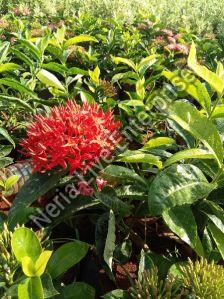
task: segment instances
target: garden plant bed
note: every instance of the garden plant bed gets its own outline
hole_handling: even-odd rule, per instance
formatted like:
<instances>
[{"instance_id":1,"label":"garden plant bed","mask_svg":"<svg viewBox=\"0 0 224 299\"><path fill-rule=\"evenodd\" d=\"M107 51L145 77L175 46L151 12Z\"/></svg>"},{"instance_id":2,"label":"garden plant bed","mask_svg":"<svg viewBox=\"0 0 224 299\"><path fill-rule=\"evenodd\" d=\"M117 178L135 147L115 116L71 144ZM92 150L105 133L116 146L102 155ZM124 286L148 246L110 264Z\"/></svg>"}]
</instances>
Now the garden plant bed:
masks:
<instances>
[{"instance_id":1,"label":"garden plant bed","mask_svg":"<svg viewBox=\"0 0 224 299\"><path fill-rule=\"evenodd\" d=\"M176 299L181 298L224 299L224 203L224 151L223 147L224 133L224 46L221 20L224 3L212 4L208 1L170 1L162 0L160 5L152 1L101 1L89 0L82 4L80 0L62 1L54 0L50 8L42 0L28 1L9 0L7 4L0 1L1 14L0 19L0 298L9 299L99 299ZM203 17L200 24L197 18L201 6ZM177 15L182 21L175 17L170 5L174 5ZM220 10L220 21L217 15Z\"/></svg>"}]
</instances>

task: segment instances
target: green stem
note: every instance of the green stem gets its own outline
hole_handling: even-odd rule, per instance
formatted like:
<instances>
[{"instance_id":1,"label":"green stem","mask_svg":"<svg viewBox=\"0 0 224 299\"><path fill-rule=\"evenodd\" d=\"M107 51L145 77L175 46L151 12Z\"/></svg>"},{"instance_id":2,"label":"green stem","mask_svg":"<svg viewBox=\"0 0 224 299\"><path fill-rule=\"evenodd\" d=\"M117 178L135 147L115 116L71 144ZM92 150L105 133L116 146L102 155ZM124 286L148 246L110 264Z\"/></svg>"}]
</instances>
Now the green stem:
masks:
<instances>
[{"instance_id":1,"label":"green stem","mask_svg":"<svg viewBox=\"0 0 224 299\"><path fill-rule=\"evenodd\" d=\"M212 108L211 112L209 113L208 118L210 120L215 109L221 99L219 96L218 96L216 100L215 101L214 106Z\"/></svg>"},{"instance_id":2,"label":"green stem","mask_svg":"<svg viewBox=\"0 0 224 299\"><path fill-rule=\"evenodd\" d=\"M217 182L220 177L223 173L223 170L224 164L219 170L215 177L213 178L212 182L213 184Z\"/></svg>"}]
</instances>

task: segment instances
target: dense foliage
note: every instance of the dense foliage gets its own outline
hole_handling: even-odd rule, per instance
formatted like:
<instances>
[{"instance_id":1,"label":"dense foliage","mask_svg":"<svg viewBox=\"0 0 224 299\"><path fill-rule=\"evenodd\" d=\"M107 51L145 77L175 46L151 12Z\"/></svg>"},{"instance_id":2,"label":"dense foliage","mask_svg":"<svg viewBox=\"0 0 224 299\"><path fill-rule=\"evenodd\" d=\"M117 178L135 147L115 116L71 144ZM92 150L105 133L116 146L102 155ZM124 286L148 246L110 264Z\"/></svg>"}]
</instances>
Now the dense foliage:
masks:
<instances>
[{"instance_id":1,"label":"dense foliage","mask_svg":"<svg viewBox=\"0 0 224 299\"><path fill-rule=\"evenodd\" d=\"M25 9L26 15L29 11L32 16L39 18L42 18L46 16L51 17L59 16L63 17L72 16L79 14L87 14L91 16L98 17L99 15L103 18L114 18L119 19L123 22L133 23L139 16L148 17L153 16L161 21L164 25L174 29L177 28L182 28L185 32L190 30L199 35L203 34L218 33L222 34L224 25L223 20L224 2L217 0L193 0L160 0L159 2L155 0L131 0L127 1L123 0L88 0L84 1L80 0L66 0L62 1L58 0L52 0L51 2L43 0L7 0L9 1L0 0L0 8L3 14L4 13L12 11L19 12L18 7L21 11L25 8L29 8L29 10Z\"/></svg>"},{"instance_id":2,"label":"dense foliage","mask_svg":"<svg viewBox=\"0 0 224 299\"><path fill-rule=\"evenodd\" d=\"M1 220L0 249L0 295L4 298L125 298L190 298L204 294L220 297L223 292L223 267L215 265L224 261L224 218L223 214L224 158L223 144L224 126L224 92L223 37L215 30L216 24L211 29L214 34L197 36L188 28L180 29L171 13L173 28L167 28L164 22L155 17L135 14L131 22L123 22L119 18L109 19L109 14L114 11L108 2L85 2L96 12L104 11L107 18L100 18L93 14L69 14L73 1L64 1L60 5L67 5L69 18L63 9L56 17L57 1L54 12L44 16L45 8L41 2L10 2L1 4L6 13L0 19L0 197ZM158 10L163 18L164 9L162 0ZM129 12L121 3L119 14L123 17L123 9ZM208 287L214 277L211 291ZM52 0L50 9L55 8Z\"/></svg>"}]
</instances>

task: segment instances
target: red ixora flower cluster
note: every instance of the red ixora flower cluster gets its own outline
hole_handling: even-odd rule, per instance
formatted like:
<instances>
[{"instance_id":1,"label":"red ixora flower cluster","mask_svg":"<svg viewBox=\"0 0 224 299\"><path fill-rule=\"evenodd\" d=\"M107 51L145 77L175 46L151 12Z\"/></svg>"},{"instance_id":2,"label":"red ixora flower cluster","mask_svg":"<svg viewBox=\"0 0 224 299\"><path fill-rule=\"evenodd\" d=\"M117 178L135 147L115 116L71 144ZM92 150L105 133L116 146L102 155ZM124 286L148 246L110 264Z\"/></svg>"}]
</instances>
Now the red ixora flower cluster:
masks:
<instances>
[{"instance_id":1,"label":"red ixora flower cluster","mask_svg":"<svg viewBox=\"0 0 224 299\"><path fill-rule=\"evenodd\" d=\"M119 142L121 137L119 133L120 122L115 120L112 111L105 112L96 104L91 105L85 102L82 106L70 100L69 100L65 106L54 107L48 117L40 116L36 116L34 121L28 129L27 138L22 141L21 144L25 151L26 156L32 158L35 172L40 171L44 172L59 166L65 169L69 169L71 175L76 171L80 171L84 173L94 165L101 158L109 157Z\"/></svg>"}]
</instances>

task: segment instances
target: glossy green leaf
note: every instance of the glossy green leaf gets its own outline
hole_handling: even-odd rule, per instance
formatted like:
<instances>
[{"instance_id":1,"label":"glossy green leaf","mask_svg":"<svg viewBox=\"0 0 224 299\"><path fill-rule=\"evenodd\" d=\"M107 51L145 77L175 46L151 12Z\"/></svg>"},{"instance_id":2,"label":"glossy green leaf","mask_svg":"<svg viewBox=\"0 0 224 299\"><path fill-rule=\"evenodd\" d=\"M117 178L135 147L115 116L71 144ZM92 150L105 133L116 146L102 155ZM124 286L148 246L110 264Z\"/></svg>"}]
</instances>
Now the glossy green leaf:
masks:
<instances>
[{"instance_id":1,"label":"glossy green leaf","mask_svg":"<svg viewBox=\"0 0 224 299\"><path fill-rule=\"evenodd\" d=\"M64 174L64 172L58 172L56 173L50 172L44 174L38 173L33 174L30 178L24 185L20 191L14 199L14 203L11 209L10 209L8 221L9 221L9 226L11 230L18 224L23 224L30 220L29 216L33 214L33 209L29 206L44 194L56 186L60 179Z\"/></svg>"},{"instance_id":2,"label":"glossy green leaf","mask_svg":"<svg viewBox=\"0 0 224 299\"><path fill-rule=\"evenodd\" d=\"M215 73L211 71L206 67L201 65L197 62L196 49L194 42L193 42L191 46L191 47L188 59L188 65L197 75L203 79L208 83L209 83L212 88L220 95L222 95L224 90L224 80L223 80Z\"/></svg>"},{"instance_id":3,"label":"glossy green leaf","mask_svg":"<svg viewBox=\"0 0 224 299\"><path fill-rule=\"evenodd\" d=\"M154 264L150 256L146 251L142 249L141 251L140 262L139 260L138 276L138 280L141 281L142 277L142 273L147 270L151 269L154 265Z\"/></svg>"},{"instance_id":4,"label":"glossy green leaf","mask_svg":"<svg viewBox=\"0 0 224 299\"><path fill-rule=\"evenodd\" d=\"M224 116L224 105L218 105L220 106L216 106L213 111L212 114L212 118L223 118Z\"/></svg>"},{"instance_id":5,"label":"glossy green leaf","mask_svg":"<svg viewBox=\"0 0 224 299\"><path fill-rule=\"evenodd\" d=\"M29 290L30 284L30 278L27 278L27 279L23 281L23 282L18 285L18 299L31 299Z\"/></svg>"},{"instance_id":6,"label":"glossy green leaf","mask_svg":"<svg viewBox=\"0 0 224 299\"><path fill-rule=\"evenodd\" d=\"M4 78L0 79L0 84L6 85L7 86L18 91L22 94L26 94L32 97L37 98L37 95L31 90L26 86L25 85L20 83L20 82L15 80L11 78Z\"/></svg>"},{"instance_id":7,"label":"glossy green leaf","mask_svg":"<svg viewBox=\"0 0 224 299\"><path fill-rule=\"evenodd\" d=\"M108 229L105 245L104 252L103 254L104 260L112 272L113 259L113 256L115 248L116 237L115 233L116 229L115 224L115 218L113 210L110 210L109 214Z\"/></svg>"},{"instance_id":8,"label":"glossy green leaf","mask_svg":"<svg viewBox=\"0 0 224 299\"><path fill-rule=\"evenodd\" d=\"M102 176L108 180L108 182L114 183L117 182L138 182L144 185L146 184L145 180L140 176L132 170L128 168L122 166L112 165L108 165L102 172Z\"/></svg>"},{"instance_id":9,"label":"glossy green leaf","mask_svg":"<svg viewBox=\"0 0 224 299\"><path fill-rule=\"evenodd\" d=\"M0 94L0 101L13 103L18 107L21 107L27 109L25 110L29 110L34 113L34 110L26 101L22 100L19 98L11 96Z\"/></svg>"},{"instance_id":10,"label":"glossy green leaf","mask_svg":"<svg viewBox=\"0 0 224 299\"><path fill-rule=\"evenodd\" d=\"M5 188L6 190L10 190L18 181L19 180L19 176L17 175L13 175L9 177L5 182Z\"/></svg>"},{"instance_id":11,"label":"glossy green leaf","mask_svg":"<svg viewBox=\"0 0 224 299\"><path fill-rule=\"evenodd\" d=\"M50 258L51 258L52 252L53 251L45 250L47 251L43 251L40 255L36 261L35 266L35 276L39 276L39 277L43 275L47 266L47 264Z\"/></svg>"},{"instance_id":12,"label":"glossy green leaf","mask_svg":"<svg viewBox=\"0 0 224 299\"><path fill-rule=\"evenodd\" d=\"M189 245L196 251L199 256L203 256L203 248L197 232L197 225L193 214L190 207L191 206L185 205L181 206L178 206L165 211L162 214L164 220L171 230L176 234L185 242Z\"/></svg>"},{"instance_id":13,"label":"glossy green leaf","mask_svg":"<svg viewBox=\"0 0 224 299\"><path fill-rule=\"evenodd\" d=\"M222 142L219 134L213 122L203 115L200 114L196 108L192 105L186 102L181 101L177 101L170 105L168 110L169 112L169 117L178 123L184 129L190 133L196 138L204 144L215 157L220 167L221 167L223 159L223 151Z\"/></svg>"},{"instance_id":14,"label":"glossy green leaf","mask_svg":"<svg viewBox=\"0 0 224 299\"><path fill-rule=\"evenodd\" d=\"M97 199L103 204L109 208L116 212L119 212L122 216L129 215L131 212L132 206L124 202L117 197L115 190L109 187L105 187L102 191L97 193L96 196Z\"/></svg>"},{"instance_id":15,"label":"glossy green leaf","mask_svg":"<svg viewBox=\"0 0 224 299\"><path fill-rule=\"evenodd\" d=\"M7 166L13 163L13 159L9 157L2 157L4 158L0 158L0 168L6 167Z\"/></svg>"},{"instance_id":16,"label":"glossy green leaf","mask_svg":"<svg viewBox=\"0 0 224 299\"><path fill-rule=\"evenodd\" d=\"M145 163L157 166L159 169L162 168L162 163L160 160L160 158L151 154L145 153L141 151L138 150L134 151L130 151L128 150L117 157L118 159L118 161L132 163Z\"/></svg>"},{"instance_id":17,"label":"glossy green leaf","mask_svg":"<svg viewBox=\"0 0 224 299\"><path fill-rule=\"evenodd\" d=\"M157 138L153 138L149 140L149 141L145 143L143 149L151 150L152 149L163 146L170 146L174 144L175 144L176 141L172 138L166 137L155 137Z\"/></svg>"},{"instance_id":18,"label":"glossy green leaf","mask_svg":"<svg viewBox=\"0 0 224 299\"><path fill-rule=\"evenodd\" d=\"M223 259L224 259L224 233L218 228L217 227L217 226L212 223L209 223L208 228L211 233L214 240L220 253L221 254Z\"/></svg>"},{"instance_id":19,"label":"glossy green leaf","mask_svg":"<svg viewBox=\"0 0 224 299\"><path fill-rule=\"evenodd\" d=\"M206 178L199 168L193 165L187 164L178 165L174 164L159 173L155 178L151 184L149 190L149 207L151 212L155 215L159 215L165 211L170 209L176 206L181 206L187 204L191 204L195 202L199 199L206 197L210 193L214 187L213 185L209 184Z\"/></svg>"},{"instance_id":20,"label":"glossy green leaf","mask_svg":"<svg viewBox=\"0 0 224 299\"><path fill-rule=\"evenodd\" d=\"M71 242L70 242L63 245L56 250L51 257L48 263L47 268L48 273L50 274L53 279L63 274L69 269L76 264L80 262L80 261L87 253L89 248L89 244L76 240Z\"/></svg>"},{"instance_id":21,"label":"glossy green leaf","mask_svg":"<svg viewBox=\"0 0 224 299\"><path fill-rule=\"evenodd\" d=\"M30 229L23 227L21 227L16 229L12 235L11 242L12 249L15 256L20 263L24 257L28 257L31 258L33 262L36 262L42 251L42 249L39 241L35 233Z\"/></svg>"},{"instance_id":22,"label":"glossy green leaf","mask_svg":"<svg viewBox=\"0 0 224 299\"><path fill-rule=\"evenodd\" d=\"M6 130L2 128L0 128L0 135L1 135L8 141L12 144L15 149L15 142L14 141Z\"/></svg>"},{"instance_id":23,"label":"glossy green leaf","mask_svg":"<svg viewBox=\"0 0 224 299\"><path fill-rule=\"evenodd\" d=\"M23 273L28 277L34 277L36 276L35 263L29 256L24 256L26 257L23 257L21 261Z\"/></svg>"},{"instance_id":24,"label":"glossy green leaf","mask_svg":"<svg viewBox=\"0 0 224 299\"><path fill-rule=\"evenodd\" d=\"M0 64L4 62L6 60L9 50L10 46L10 42L6 41L4 42L2 42L0 46Z\"/></svg>"},{"instance_id":25,"label":"glossy green leaf","mask_svg":"<svg viewBox=\"0 0 224 299\"><path fill-rule=\"evenodd\" d=\"M157 54L153 54L149 56L142 59L138 65L137 68L138 72L142 75L144 75L148 68L154 64L158 59L159 55Z\"/></svg>"},{"instance_id":26,"label":"glossy green leaf","mask_svg":"<svg viewBox=\"0 0 224 299\"><path fill-rule=\"evenodd\" d=\"M51 274L49 274L45 272L41 277L41 280L44 294L44 298L51 298L59 294L59 293L55 288L53 284L52 279L50 275Z\"/></svg>"},{"instance_id":27,"label":"glossy green leaf","mask_svg":"<svg viewBox=\"0 0 224 299\"><path fill-rule=\"evenodd\" d=\"M120 64L120 63L128 65L130 67L136 71L137 71L137 67L136 67L135 63L130 60L126 58L118 57L111 56L112 60L115 64Z\"/></svg>"},{"instance_id":28,"label":"glossy green leaf","mask_svg":"<svg viewBox=\"0 0 224 299\"><path fill-rule=\"evenodd\" d=\"M136 92L139 98L139 99L143 101L145 97L145 79L143 78L141 79L139 79L136 83Z\"/></svg>"},{"instance_id":29,"label":"glossy green leaf","mask_svg":"<svg viewBox=\"0 0 224 299\"><path fill-rule=\"evenodd\" d=\"M98 66L93 70L94 71L89 70L89 75L91 79L95 84L99 84L100 72L100 70Z\"/></svg>"},{"instance_id":30,"label":"glossy green leaf","mask_svg":"<svg viewBox=\"0 0 224 299\"><path fill-rule=\"evenodd\" d=\"M17 58L21 60L31 68L33 68L33 61L24 53L23 53L17 49L16 48L12 48L11 51Z\"/></svg>"},{"instance_id":31,"label":"glossy green leaf","mask_svg":"<svg viewBox=\"0 0 224 299\"><path fill-rule=\"evenodd\" d=\"M103 299L130 299L129 292L121 289L117 289L115 290L114 290L102 296Z\"/></svg>"},{"instance_id":32,"label":"glossy green leaf","mask_svg":"<svg viewBox=\"0 0 224 299\"><path fill-rule=\"evenodd\" d=\"M20 65L13 63L4 63L6 64L1 64L0 67L0 73L13 71L21 68Z\"/></svg>"},{"instance_id":33,"label":"glossy green leaf","mask_svg":"<svg viewBox=\"0 0 224 299\"><path fill-rule=\"evenodd\" d=\"M43 64L42 66L44 69L52 71L58 73L63 76L66 76L64 75L68 72L68 68L65 66L59 63L54 62L50 62L46 64Z\"/></svg>"},{"instance_id":34,"label":"glossy green leaf","mask_svg":"<svg viewBox=\"0 0 224 299\"><path fill-rule=\"evenodd\" d=\"M37 46L33 43L30 41L26 39L20 39L19 42L28 49L30 54L31 54L34 59L40 62L41 60L41 53Z\"/></svg>"},{"instance_id":35,"label":"glossy green leaf","mask_svg":"<svg viewBox=\"0 0 224 299\"><path fill-rule=\"evenodd\" d=\"M98 40L96 38L89 35L80 35L69 39L65 42L65 46L67 47L75 44L86 42L98 42Z\"/></svg>"},{"instance_id":36,"label":"glossy green leaf","mask_svg":"<svg viewBox=\"0 0 224 299\"><path fill-rule=\"evenodd\" d=\"M95 299L95 291L93 287L83 282L78 282L68 285L60 290L60 295L59 295L54 298L59 299Z\"/></svg>"},{"instance_id":37,"label":"glossy green leaf","mask_svg":"<svg viewBox=\"0 0 224 299\"><path fill-rule=\"evenodd\" d=\"M56 76L49 72L49 71L43 69L39 71L36 76L41 82L48 86L57 88L57 89L65 91L65 89L63 85L61 83Z\"/></svg>"},{"instance_id":38,"label":"glossy green leaf","mask_svg":"<svg viewBox=\"0 0 224 299\"><path fill-rule=\"evenodd\" d=\"M178 90L187 92L190 95L208 112L210 112L211 108L211 99L209 94L204 85L189 72L185 70L179 70L181 71L176 71L172 72L168 71L163 71L162 75L166 77L167 79L171 81L172 84L178 88Z\"/></svg>"},{"instance_id":39,"label":"glossy green leaf","mask_svg":"<svg viewBox=\"0 0 224 299\"><path fill-rule=\"evenodd\" d=\"M197 148L193 148L195 149L188 149L180 151L174 154L164 162L164 167L166 167L179 161L189 159L215 159L214 155L205 150Z\"/></svg>"}]
</instances>

